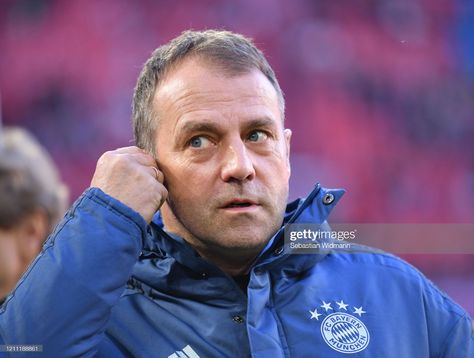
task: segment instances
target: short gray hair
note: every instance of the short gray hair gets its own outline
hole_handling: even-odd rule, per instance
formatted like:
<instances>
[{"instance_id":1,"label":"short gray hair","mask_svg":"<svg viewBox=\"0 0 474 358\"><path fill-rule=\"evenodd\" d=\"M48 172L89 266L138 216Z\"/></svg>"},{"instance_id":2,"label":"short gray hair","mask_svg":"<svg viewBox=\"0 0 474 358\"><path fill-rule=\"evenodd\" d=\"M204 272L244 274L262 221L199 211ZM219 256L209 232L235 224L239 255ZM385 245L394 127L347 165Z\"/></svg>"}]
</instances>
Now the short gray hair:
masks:
<instances>
[{"instance_id":1,"label":"short gray hair","mask_svg":"<svg viewBox=\"0 0 474 358\"><path fill-rule=\"evenodd\" d=\"M158 119L153 110L153 99L157 88L170 69L180 63L183 59L195 56L209 61L231 76L249 72L253 69L258 69L264 74L276 90L282 119L284 119L285 106L283 93L280 87L274 72L263 54L254 44L251 39L247 38L242 35L227 31L208 30L204 31L186 31L166 44L157 48L146 62L139 76L133 95L132 117L135 142L137 146L152 153L155 145L154 136Z\"/></svg>"},{"instance_id":2,"label":"short gray hair","mask_svg":"<svg viewBox=\"0 0 474 358\"><path fill-rule=\"evenodd\" d=\"M2 129L0 138L0 229L11 229L21 222L27 215L38 209L44 209L49 218L50 231L64 213L68 204L68 189L61 181L57 170L47 151L25 130L18 128L11 127Z\"/></svg>"}]
</instances>

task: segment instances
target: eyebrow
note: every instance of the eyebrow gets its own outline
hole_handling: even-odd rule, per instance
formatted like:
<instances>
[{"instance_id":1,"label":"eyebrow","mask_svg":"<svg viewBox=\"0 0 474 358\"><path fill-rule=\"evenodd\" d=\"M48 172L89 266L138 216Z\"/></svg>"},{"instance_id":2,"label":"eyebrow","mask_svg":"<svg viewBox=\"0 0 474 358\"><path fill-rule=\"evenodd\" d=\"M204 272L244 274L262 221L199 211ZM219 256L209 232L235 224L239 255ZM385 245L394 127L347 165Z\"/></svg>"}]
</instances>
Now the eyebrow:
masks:
<instances>
[{"instance_id":1,"label":"eyebrow","mask_svg":"<svg viewBox=\"0 0 474 358\"><path fill-rule=\"evenodd\" d=\"M268 127L275 128L276 124L274 120L268 117L261 117L259 118L253 119L246 122L245 126L248 128L255 128Z\"/></svg>"},{"instance_id":2,"label":"eyebrow","mask_svg":"<svg viewBox=\"0 0 474 358\"><path fill-rule=\"evenodd\" d=\"M176 138L180 139L187 136L190 133L207 132L216 133L220 133L223 131L221 127L218 122L212 121L189 121L180 126L179 130ZM268 117L260 117L243 122L243 126L246 130L254 128L271 127L272 129L275 128L275 121Z\"/></svg>"},{"instance_id":3,"label":"eyebrow","mask_svg":"<svg viewBox=\"0 0 474 358\"><path fill-rule=\"evenodd\" d=\"M191 132L212 132L219 131L219 126L212 122L204 121L195 122L193 121L188 121L179 128L179 135Z\"/></svg>"}]
</instances>

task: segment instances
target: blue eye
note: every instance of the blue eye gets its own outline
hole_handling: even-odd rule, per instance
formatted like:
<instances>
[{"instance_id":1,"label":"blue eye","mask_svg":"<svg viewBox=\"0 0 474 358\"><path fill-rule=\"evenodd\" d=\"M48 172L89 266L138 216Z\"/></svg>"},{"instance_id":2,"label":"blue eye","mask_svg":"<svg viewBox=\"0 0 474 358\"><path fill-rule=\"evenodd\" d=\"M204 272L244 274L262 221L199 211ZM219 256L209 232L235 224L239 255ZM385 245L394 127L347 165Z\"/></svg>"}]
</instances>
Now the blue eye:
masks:
<instances>
[{"instance_id":1,"label":"blue eye","mask_svg":"<svg viewBox=\"0 0 474 358\"><path fill-rule=\"evenodd\" d=\"M190 140L189 145L194 148L202 148L208 146L210 143L209 139L206 138L202 136L196 136Z\"/></svg>"},{"instance_id":2,"label":"blue eye","mask_svg":"<svg viewBox=\"0 0 474 358\"><path fill-rule=\"evenodd\" d=\"M248 137L248 140L254 142L258 142L264 140L267 136L264 132L260 131L252 131Z\"/></svg>"},{"instance_id":3,"label":"blue eye","mask_svg":"<svg viewBox=\"0 0 474 358\"><path fill-rule=\"evenodd\" d=\"M193 147L200 147L202 143L202 141L200 137L195 137L197 138L193 138L190 142L190 145Z\"/></svg>"}]
</instances>

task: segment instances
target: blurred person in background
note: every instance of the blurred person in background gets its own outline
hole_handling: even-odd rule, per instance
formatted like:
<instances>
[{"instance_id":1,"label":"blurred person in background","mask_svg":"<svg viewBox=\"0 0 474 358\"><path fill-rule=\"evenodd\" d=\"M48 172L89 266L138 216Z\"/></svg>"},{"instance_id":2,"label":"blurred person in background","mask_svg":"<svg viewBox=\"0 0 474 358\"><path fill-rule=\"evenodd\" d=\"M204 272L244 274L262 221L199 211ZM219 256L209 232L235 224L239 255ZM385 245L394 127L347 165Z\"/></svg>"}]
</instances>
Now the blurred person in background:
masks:
<instances>
[{"instance_id":1,"label":"blurred person in background","mask_svg":"<svg viewBox=\"0 0 474 358\"><path fill-rule=\"evenodd\" d=\"M59 177L58 171L46 150L26 131L20 128L6 127L0 133L0 305L4 301L30 263L38 254L44 241L65 212L68 204L68 190Z\"/></svg>"}]
</instances>

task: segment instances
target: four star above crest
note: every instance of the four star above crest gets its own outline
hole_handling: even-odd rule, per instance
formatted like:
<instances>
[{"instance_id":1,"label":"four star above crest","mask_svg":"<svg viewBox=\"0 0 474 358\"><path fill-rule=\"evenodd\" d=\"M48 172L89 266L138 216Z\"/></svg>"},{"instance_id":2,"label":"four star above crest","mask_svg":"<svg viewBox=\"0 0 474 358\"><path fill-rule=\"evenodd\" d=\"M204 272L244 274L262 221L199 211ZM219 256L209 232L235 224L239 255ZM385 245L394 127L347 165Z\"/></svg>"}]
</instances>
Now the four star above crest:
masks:
<instances>
[{"instance_id":1,"label":"four star above crest","mask_svg":"<svg viewBox=\"0 0 474 358\"><path fill-rule=\"evenodd\" d=\"M331 305L331 301L326 302L322 299L322 305L318 306L325 310L325 312L319 313L316 307L314 310L308 310L311 315L310 319L315 319L318 321L320 316L329 315L328 311L334 311L333 315L341 312L341 310L347 311L350 314L355 314L360 317L368 312L363 310L363 306L357 307L352 305L353 311L348 309L349 304L346 304L342 299L339 301L335 301L339 308L333 308Z\"/></svg>"}]
</instances>

